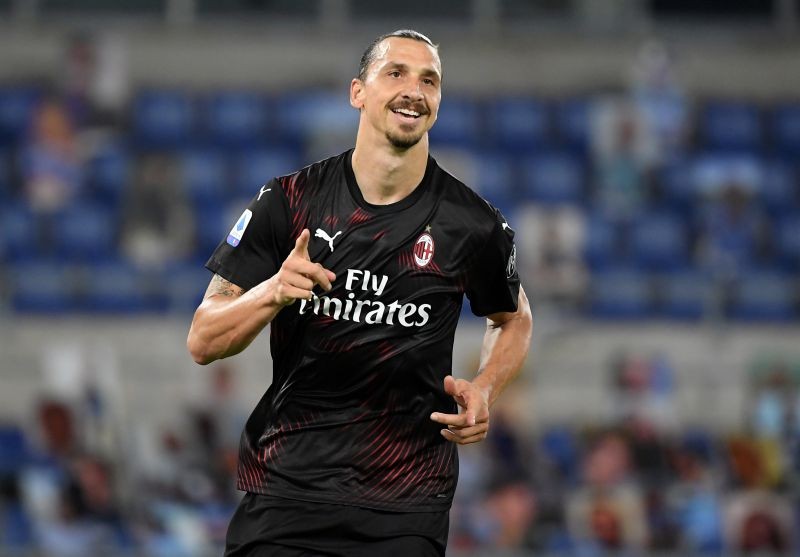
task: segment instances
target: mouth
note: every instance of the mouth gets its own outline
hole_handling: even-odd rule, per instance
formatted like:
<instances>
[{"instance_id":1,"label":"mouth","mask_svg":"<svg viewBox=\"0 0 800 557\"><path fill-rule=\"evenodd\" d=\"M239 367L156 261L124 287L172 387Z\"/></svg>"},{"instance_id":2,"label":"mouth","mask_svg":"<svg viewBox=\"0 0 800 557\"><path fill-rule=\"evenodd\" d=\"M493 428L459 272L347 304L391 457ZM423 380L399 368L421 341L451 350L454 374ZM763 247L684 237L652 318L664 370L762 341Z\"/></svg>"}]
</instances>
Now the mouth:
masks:
<instances>
[{"instance_id":1,"label":"mouth","mask_svg":"<svg viewBox=\"0 0 800 557\"><path fill-rule=\"evenodd\" d=\"M392 112L400 117L403 121L412 122L418 119L425 113L420 111L402 107L400 108L391 108Z\"/></svg>"}]
</instances>

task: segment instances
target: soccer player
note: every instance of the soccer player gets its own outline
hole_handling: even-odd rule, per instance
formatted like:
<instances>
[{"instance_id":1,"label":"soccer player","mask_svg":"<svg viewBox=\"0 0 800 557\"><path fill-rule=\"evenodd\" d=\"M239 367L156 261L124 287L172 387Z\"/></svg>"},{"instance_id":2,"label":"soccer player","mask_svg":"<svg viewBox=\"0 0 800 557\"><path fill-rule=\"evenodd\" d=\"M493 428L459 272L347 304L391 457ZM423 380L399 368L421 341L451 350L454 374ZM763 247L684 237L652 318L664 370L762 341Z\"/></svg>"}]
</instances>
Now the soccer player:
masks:
<instances>
[{"instance_id":1,"label":"soccer player","mask_svg":"<svg viewBox=\"0 0 800 557\"><path fill-rule=\"evenodd\" d=\"M350 104L361 113L355 148L264 184L206 264L214 275L192 322L187 344L192 357L201 365L242 352L269 323L275 379L249 418L241 439L237 486L246 493L228 528L227 556L432 556L445 554L449 510L457 481L457 445L478 442L487 436L491 404L522 366L529 345L533 319L515 267L514 233L498 211L438 165L429 154L428 130L434 125L441 98L442 69L436 45L420 33L403 29L377 38L367 49L350 87ZM451 377L453 341L464 293L474 313L488 318L479 372L472 381Z\"/></svg>"}]
</instances>

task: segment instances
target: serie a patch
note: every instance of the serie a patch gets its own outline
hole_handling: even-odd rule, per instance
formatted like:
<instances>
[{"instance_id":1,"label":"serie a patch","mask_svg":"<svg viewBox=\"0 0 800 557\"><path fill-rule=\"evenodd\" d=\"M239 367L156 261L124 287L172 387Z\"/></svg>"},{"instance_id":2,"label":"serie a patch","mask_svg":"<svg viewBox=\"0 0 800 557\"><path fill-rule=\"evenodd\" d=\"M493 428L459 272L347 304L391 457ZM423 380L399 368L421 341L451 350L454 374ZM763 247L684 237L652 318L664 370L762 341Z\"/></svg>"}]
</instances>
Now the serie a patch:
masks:
<instances>
[{"instance_id":1,"label":"serie a patch","mask_svg":"<svg viewBox=\"0 0 800 557\"><path fill-rule=\"evenodd\" d=\"M238 246L249 223L252 217L252 211L246 208L232 229L227 237L227 243L234 247Z\"/></svg>"}]
</instances>

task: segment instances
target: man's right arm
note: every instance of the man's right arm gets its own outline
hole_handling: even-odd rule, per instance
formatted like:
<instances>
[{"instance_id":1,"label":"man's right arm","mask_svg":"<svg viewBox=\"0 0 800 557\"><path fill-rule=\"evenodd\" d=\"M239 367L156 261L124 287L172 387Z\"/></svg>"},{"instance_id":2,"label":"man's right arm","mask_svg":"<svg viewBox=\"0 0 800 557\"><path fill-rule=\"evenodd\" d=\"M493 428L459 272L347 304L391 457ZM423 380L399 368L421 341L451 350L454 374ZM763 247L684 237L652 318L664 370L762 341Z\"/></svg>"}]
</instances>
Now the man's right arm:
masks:
<instances>
[{"instance_id":1,"label":"man's right arm","mask_svg":"<svg viewBox=\"0 0 800 557\"><path fill-rule=\"evenodd\" d=\"M299 299L311 299L314 286L319 285L328 292L336 275L317 263L311 263L308 253L309 232L306 228L298 237L294 248L276 274L247 291L216 274L212 278L203 300L194 315L187 340L187 347L194 360L203 365L237 354L246 348L268 323L272 321L281 309Z\"/></svg>"}]
</instances>

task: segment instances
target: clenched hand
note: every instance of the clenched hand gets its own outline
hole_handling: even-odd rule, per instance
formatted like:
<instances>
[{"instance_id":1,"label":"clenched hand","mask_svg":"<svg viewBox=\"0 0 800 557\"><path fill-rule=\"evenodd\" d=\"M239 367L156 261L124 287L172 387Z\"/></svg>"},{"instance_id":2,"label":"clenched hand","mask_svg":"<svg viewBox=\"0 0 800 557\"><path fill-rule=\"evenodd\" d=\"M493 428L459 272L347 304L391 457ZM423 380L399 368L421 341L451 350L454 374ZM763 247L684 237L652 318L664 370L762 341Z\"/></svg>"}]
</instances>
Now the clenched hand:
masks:
<instances>
[{"instance_id":1,"label":"clenched hand","mask_svg":"<svg viewBox=\"0 0 800 557\"><path fill-rule=\"evenodd\" d=\"M283 263L279 271L268 281L276 303L283 306L290 305L296 300L310 300L312 296L312 291L315 285L319 285L326 291L330 291L336 275L318 263L311 262L308 251L308 245L310 237L309 229L304 229L296 240L295 246Z\"/></svg>"}]
</instances>

